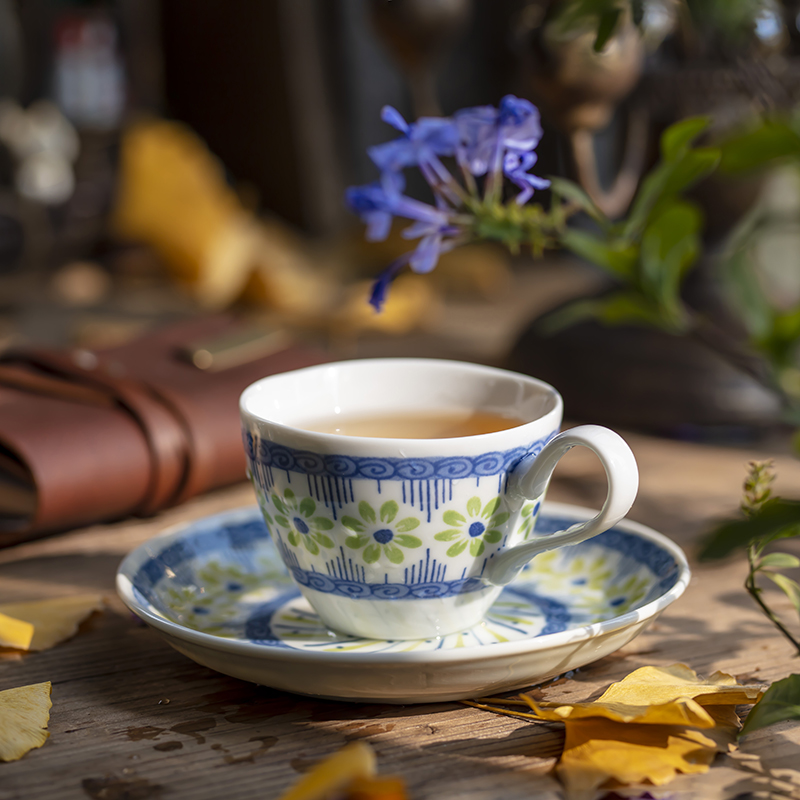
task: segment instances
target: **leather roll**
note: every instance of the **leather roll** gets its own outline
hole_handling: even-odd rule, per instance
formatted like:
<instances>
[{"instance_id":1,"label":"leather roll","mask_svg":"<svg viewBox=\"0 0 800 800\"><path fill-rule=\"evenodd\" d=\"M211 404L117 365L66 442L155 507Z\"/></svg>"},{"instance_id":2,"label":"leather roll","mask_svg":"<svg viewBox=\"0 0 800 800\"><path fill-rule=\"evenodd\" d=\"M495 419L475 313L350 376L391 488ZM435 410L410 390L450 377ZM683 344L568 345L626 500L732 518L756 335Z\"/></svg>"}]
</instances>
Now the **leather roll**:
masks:
<instances>
[{"instance_id":1,"label":"leather roll","mask_svg":"<svg viewBox=\"0 0 800 800\"><path fill-rule=\"evenodd\" d=\"M194 320L160 329L125 345L100 351L54 351L30 350L0 355L0 468L7 493L15 486L30 493L30 512L0 515L0 547L53 532L134 515L149 515L206 491L244 480L245 467L237 399L246 386L264 376L323 362L322 353L295 344L216 372L199 369L183 355L195 342L216 340L237 333L237 321L223 316Z\"/></svg>"}]
</instances>

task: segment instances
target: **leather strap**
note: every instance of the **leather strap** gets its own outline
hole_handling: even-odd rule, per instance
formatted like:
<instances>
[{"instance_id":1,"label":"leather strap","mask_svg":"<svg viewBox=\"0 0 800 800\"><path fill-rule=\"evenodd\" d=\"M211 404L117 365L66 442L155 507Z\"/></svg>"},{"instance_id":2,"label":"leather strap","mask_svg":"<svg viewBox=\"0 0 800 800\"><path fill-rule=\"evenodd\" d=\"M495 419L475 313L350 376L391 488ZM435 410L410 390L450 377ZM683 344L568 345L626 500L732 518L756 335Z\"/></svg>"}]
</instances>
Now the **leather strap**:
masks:
<instances>
[{"instance_id":1,"label":"leather strap","mask_svg":"<svg viewBox=\"0 0 800 800\"><path fill-rule=\"evenodd\" d=\"M188 479L192 470L192 441L186 424L171 404L166 403L143 383L125 377L123 368L116 362L104 359L91 351L58 352L40 349L5 353L0 358L0 383L39 394L89 405L115 405L128 413L142 431L150 457L150 473L146 492L137 505L135 513L147 515L180 501L191 483Z\"/></svg>"}]
</instances>

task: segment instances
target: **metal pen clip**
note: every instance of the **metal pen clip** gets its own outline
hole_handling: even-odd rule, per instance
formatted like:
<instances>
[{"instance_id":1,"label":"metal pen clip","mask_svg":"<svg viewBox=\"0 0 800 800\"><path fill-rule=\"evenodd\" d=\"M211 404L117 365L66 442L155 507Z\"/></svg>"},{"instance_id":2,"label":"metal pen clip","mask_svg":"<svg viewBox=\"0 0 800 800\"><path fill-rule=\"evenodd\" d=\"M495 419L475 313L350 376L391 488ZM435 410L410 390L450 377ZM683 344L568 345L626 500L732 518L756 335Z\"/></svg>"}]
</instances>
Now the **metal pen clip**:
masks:
<instances>
[{"instance_id":1,"label":"metal pen clip","mask_svg":"<svg viewBox=\"0 0 800 800\"><path fill-rule=\"evenodd\" d=\"M179 350L180 357L202 370L209 372L218 372L265 357L285 349L291 344L292 338L288 331L281 329L248 328L248 329L187 345Z\"/></svg>"}]
</instances>

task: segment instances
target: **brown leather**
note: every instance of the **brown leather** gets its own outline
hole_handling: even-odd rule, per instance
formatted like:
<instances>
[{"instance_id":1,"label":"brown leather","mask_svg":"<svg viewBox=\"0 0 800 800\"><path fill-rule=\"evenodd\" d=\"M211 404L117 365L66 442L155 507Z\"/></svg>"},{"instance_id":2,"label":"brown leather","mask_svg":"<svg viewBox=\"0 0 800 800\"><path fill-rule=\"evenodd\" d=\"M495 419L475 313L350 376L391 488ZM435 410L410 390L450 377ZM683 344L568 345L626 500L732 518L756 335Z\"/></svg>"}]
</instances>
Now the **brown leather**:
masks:
<instances>
[{"instance_id":1,"label":"brown leather","mask_svg":"<svg viewBox=\"0 0 800 800\"><path fill-rule=\"evenodd\" d=\"M150 514L207 490L244 479L245 465L239 424L238 397L245 387L262 376L321 362L322 354L295 346L269 356L216 373L206 373L176 356L179 347L195 341L220 336L234 330L235 322L222 316L169 327L123 346L96 353L39 351L5 354L0 365L0 443L26 467L37 490L37 508L34 519L24 524L0 524L0 545L13 543L42 533L134 514Z\"/></svg>"}]
</instances>

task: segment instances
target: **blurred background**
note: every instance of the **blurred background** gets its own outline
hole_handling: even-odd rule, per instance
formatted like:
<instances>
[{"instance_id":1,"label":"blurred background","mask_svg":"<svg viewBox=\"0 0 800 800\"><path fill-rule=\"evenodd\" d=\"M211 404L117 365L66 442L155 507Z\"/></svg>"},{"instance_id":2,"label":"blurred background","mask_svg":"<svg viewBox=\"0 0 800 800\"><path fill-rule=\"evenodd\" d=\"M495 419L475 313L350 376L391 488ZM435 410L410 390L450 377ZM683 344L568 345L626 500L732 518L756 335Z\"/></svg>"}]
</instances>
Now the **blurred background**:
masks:
<instances>
[{"instance_id":1,"label":"blurred background","mask_svg":"<svg viewBox=\"0 0 800 800\"><path fill-rule=\"evenodd\" d=\"M492 244L475 244L448 254L430 277L402 275L382 316L366 305L371 278L409 245L395 234L379 245L363 242L363 226L343 205L343 189L378 177L365 149L394 137L379 112L388 103L408 118L452 113L463 106L496 104L507 92L530 98L542 109L544 130L536 173L576 179L611 219L624 215L646 170L657 161L659 136L668 125L692 115L709 114L711 139L735 132L770 114L793 115L800 100L800 2L769 0L648 0L620 4L611 35L599 51L594 46L605 3L588 0L214 0L0 0L0 344L98 348L120 344L159 324L222 311L235 314L256 336L278 330L325 348L330 356L435 355L511 366L549 380L562 390L570 416L690 439L737 442L771 435L783 425L780 400L760 382L707 347L652 329L587 321L547 335L535 322L566 301L607 291L609 276L569 254L511 255ZM747 338L747 314L726 301L730 243L747 221L748 275L782 314L800 307L800 194L795 153L787 146L765 168L704 182L693 196L704 211L703 254L685 285L687 301L712 316L731 337ZM794 338L788 337L789 367L795 362ZM411 179L409 193L425 191Z\"/></svg>"}]
</instances>

